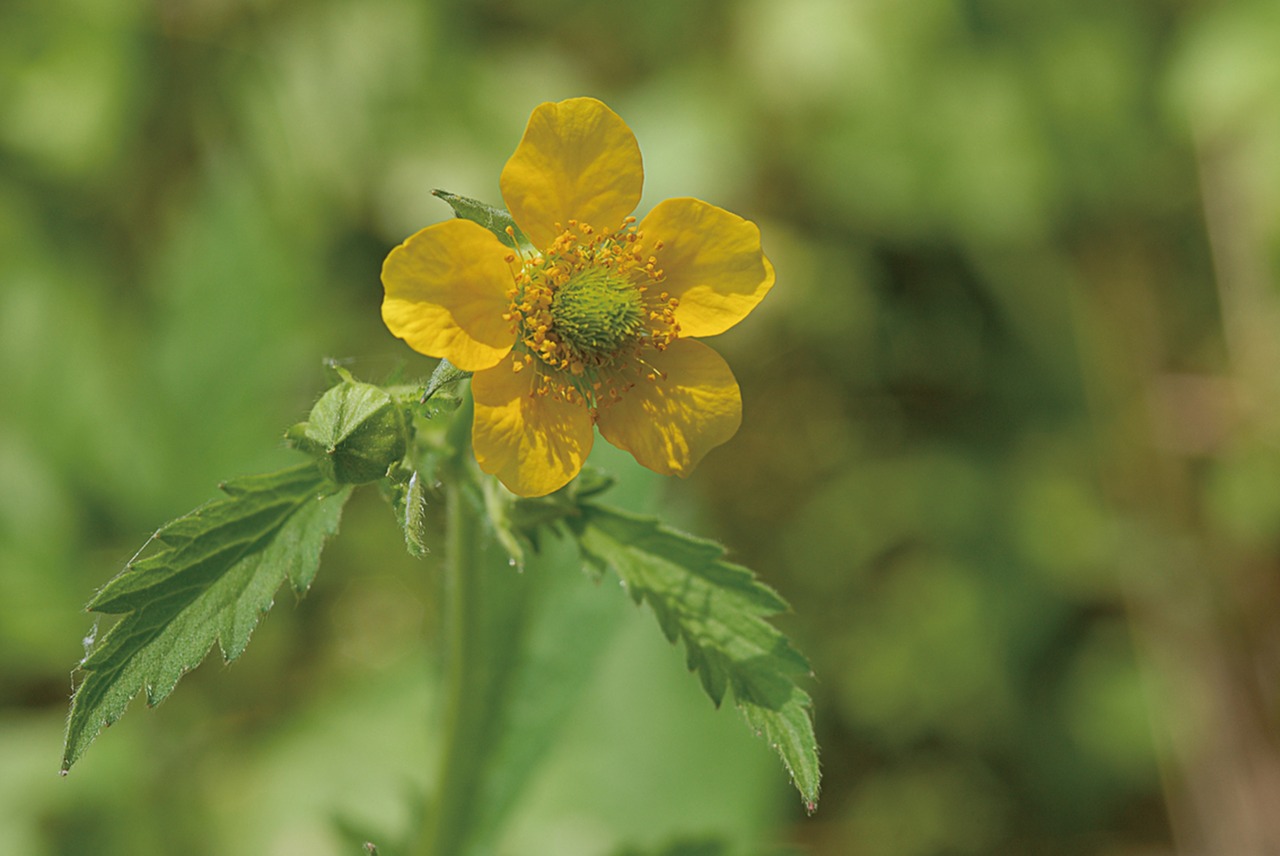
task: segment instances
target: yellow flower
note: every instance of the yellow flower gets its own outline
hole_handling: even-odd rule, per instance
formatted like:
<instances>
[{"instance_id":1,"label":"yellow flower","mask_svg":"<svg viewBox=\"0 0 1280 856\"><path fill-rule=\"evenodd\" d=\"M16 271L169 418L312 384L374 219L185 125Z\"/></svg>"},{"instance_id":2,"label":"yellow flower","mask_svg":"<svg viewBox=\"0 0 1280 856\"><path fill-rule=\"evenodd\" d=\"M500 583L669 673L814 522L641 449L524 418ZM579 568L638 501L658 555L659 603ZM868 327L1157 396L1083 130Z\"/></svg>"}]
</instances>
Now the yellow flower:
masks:
<instances>
[{"instance_id":1,"label":"yellow flower","mask_svg":"<svg viewBox=\"0 0 1280 856\"><path fill-rule=\"evenodd\" d=\"M733 437L741 421L741 395L729 366L714 350L692 338L720 334L744 318L772 287L775 272L761 249L759 230L753 223L695 198L675 198L660 203L638 224L630 214L642 196L643 166L636 138L620 117L596 99L578 98L536 107L518 147L501 174L501 191L510 213L537 252L514 251L474 221L456 219L424 228L390 252L384 264L382 318L391 332L415 350L471 372L474 403L473 446L478 464L519 496L541 496L563 487L579 472L593 444L595 425L607 440L658 473L686 476L709 450Z\"/></svg>"}]
</instances>

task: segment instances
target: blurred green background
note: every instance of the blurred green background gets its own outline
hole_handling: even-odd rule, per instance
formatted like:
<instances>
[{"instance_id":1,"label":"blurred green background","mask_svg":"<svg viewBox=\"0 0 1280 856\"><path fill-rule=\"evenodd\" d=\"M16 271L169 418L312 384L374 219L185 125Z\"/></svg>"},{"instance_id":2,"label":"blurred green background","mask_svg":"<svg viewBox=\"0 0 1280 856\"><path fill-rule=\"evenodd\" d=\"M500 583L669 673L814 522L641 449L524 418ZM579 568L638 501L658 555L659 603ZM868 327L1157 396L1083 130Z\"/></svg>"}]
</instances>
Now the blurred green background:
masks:
<instances>
[{"instance_id":1,"label":"blurred green background","mask_svg":"<svg viewBox=\"0 0 1280 856\"><path fill-rule=\"evenodd\" d=\"M381 326L378 269L389 247L450 211L428 193L434 187L498 202L497 177L536 103L589 93L607 101L635 130L647 161L644 211L665 197L694 194L759 222L779 277L773 294L750 319L717 340L744 388L744 428L686 483L656 483L608 459L696 531L717 536L795 605L782 624L811 657L826 783L819 814L807 819L771 753L725 711L714 712L649 617L616 592L618 630L502 845L502 854L672 853L927 856L931 854L1260 854L1280 851L1280 300L1280 7L1271 0L917 0L653 0L640 4L551 0L7 0L0 8L0 853L329 855L359 851L340 829L402 831L431 768L437 560L408 560L393 521L372 494L354 501L304 603L285 594L234 668L207 662L156 712L135 706L64 780L56 775L72 667L94 622L80 608L159 524L211 497L219 480L292 461L278 439L324 388L322 357L342 358L363 379L430 370Z\"/></svg>"}]
</instances>

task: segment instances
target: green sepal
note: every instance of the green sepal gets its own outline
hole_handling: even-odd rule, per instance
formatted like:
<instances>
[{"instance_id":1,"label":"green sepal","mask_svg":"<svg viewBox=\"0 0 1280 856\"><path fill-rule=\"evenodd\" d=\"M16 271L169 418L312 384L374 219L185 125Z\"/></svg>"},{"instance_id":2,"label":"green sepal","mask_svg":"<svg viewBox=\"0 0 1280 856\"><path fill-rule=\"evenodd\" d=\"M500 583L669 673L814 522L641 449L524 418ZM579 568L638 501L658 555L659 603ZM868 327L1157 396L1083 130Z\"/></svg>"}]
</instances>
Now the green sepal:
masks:
<instances>
[{"instance_id":1,"label":"green sepal","mask_svg":"<svg viewBox=\"0 0 1280 856\"><path fill-rule=\"evenodd\" d=\"M431 193L449 204L457 217L475 222L492 232L505 245L514 249L531 249L531 244L505 209L493 207L477 200L461 196L437 189ZM506 231L509 227L514 232L514 237Z\"/></svg>"},{"instance_id":2,"label":"green sepal","mask_svg":"<svg viewBox=\"0 0 1280 856\"><path fill-rule=\"evenodd\" d=\"M75 690L68 718L62 767L64 773L84 752L103 728L118 719L141 690L151 706L167 697L184 673L196 667L217 642L227 663L239 657L261 617L272 606L275 592L287 580L299 595L308 589L315 575L324 542L335 532L351 487L336 487L312 462L280 472L237 479L220 486L227 495L169 523L156 532L119 575L102 588L87 607L96 612L124 615L97 643L78 666L84 677Z\"/></svg>"},{"instance_id":3,"label":"green sepal","mask_svg":"<svg viewBox=\"0 0 1280 856\"><path fill-rule=\"evenodd\" d=\"M421 401L426 402L444 393L456 393L458 386L462 380L470 377L471 373L459 369L447 360L442 359L433 371L421 396Z\"/></svg>"},{"instance_id":4,"label":"green sepal","mask_svg":"<svg viewBox=\"0 0 1280 856\"><path fill-rule=\"evenodd\" d=\"M390 478L379 483L383 495L390 505L404 536L407 553L416 558L421 558L430 552L427 542L427 510L428 506L426 480L419 472L402 468Z\"/></svg>"},{"instance_id":5,"label":"green sepal","mask_svg":"<svg viewBox=\"0 0 1280 856\"><path fill-rule=\"evenodd\" d=\"M356 381L345 370L337 369L343 381L325 392L313 408L307 421L291 427L285 435L291 445L313 456L321 472L336 484L363 484L384 478L405 456L408 443L408 430L405 408L382 388Z\"/></svg>"}]
</instances>

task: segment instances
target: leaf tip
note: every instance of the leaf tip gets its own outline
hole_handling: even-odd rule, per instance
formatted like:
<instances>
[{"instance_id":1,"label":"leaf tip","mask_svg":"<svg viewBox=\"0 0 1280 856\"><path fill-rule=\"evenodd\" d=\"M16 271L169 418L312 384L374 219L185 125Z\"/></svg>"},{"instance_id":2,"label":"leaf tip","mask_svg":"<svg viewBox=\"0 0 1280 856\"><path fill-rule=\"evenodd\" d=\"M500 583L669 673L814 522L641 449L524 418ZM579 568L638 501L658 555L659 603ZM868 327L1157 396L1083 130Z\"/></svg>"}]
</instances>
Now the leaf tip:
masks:
<instances>
[{"instance_id":1,"label":"leaf tip","mask_svg":"<svg viewBox=\"0 0 1280 856\"><path fill-rule=\"evenodd\" d=\"M76 762L85 749L81 744L83 735L73 734L70 727L64 741L63 753L58 771L59 778L67 777L71 768Z\"/></svg>"}]
</instances>

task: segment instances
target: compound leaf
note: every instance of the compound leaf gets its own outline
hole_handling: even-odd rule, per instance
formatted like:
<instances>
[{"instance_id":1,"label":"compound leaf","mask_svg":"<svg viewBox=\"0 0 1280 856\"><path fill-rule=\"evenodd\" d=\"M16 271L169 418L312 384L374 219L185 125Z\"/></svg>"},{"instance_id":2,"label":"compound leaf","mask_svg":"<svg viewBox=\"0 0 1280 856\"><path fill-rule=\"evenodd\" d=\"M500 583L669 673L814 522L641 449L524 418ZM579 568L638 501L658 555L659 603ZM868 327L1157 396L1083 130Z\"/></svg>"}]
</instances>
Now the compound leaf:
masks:
<instances>
[{"instance_id":1,"label":"compound leaf","mask_svg":"<svg viewBox=\"0 0 1280 856\"><path fill-rule=\"evenodd\" d=\"M811 715L812 701L795 679L812 674L806 660L766 618L787 609L787 604L747 568L725 561L721 545L673 530L654 520L591 504L582 504L579 516L564 519L575 533L586 560L599 571L611 570L620 578L637 603L648 602L669 641L683 640L690 670L697 673L706 692L718 707L728 689L751 727L777 750L810 812L815 809L821 778Z\"/></svg>"},{"instance_id":2,"label":"compound leaf","mask_svg":"<svg viewBox=\"0 0 1280 856\"><path fill-rule=\"evenodd\" d=\"M287 579L296 593L305 592L314 578L324 541L337 531L340 514L352 488L335 489L313 463L275 473L236 479L221 486L227 495L161 527L117 577L107 584L87 606L92 611L123 615L78 666L85 676L73 696L68 721L62 766L64 773L84 752L103 728L119 718L131 700L143 689L150 706L167 697L183 674L199 665L216 641L227 663L240 656L260 618L272 605L275 593Z\"/></svg>"}]
</instances>

